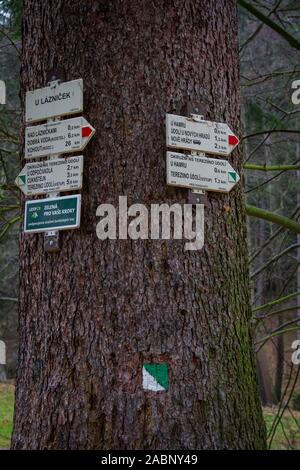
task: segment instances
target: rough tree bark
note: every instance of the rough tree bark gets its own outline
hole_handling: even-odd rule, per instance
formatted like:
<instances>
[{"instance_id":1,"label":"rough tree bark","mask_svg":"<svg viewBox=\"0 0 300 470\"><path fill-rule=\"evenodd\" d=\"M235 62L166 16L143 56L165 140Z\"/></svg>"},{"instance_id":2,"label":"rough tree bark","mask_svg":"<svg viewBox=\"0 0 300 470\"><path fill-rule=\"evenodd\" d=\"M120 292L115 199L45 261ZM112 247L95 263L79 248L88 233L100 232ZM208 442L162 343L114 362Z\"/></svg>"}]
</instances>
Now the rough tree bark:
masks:
<instances>
[{"instance_id":1,"label":"rough tree bark","mask_svg":"<svg viewBox=\"0 0 300 470\"><path fill-rule=\"evenodd\" d=\"M67 79L84 78L84 115L96 129L96 136L85 152L82 224L80 230L62 233L62 250L57 254L44 254L43 235L20 236L20 344L14 428L12 444L13 449L173 449L264 448L265 433L258 393L249 321L250 313L245 222L241 184L229 195L209 194L205 215L206 240L202 251L184 251L184 241L132 240L99 241L96 236L96 208L101 203L118 204L118 195L128 195L128 203L187 203L187 190L168 188L165 182L165 112L183 113L189 103L201 101L208 106L208 118L228 122L234 131L239 132L239 67L236 2L229 0L145 1L101 1L59 0L48 2L25 0L24 5L22 79L23 100L25 91L45 85L47 69L57 66L64 67ZM168 362L170 386L168 392L145 392L142 387L142 367L145 362ZM229 161L241 170L241 155L236 150Z\"/></svg>"}]
</instances>

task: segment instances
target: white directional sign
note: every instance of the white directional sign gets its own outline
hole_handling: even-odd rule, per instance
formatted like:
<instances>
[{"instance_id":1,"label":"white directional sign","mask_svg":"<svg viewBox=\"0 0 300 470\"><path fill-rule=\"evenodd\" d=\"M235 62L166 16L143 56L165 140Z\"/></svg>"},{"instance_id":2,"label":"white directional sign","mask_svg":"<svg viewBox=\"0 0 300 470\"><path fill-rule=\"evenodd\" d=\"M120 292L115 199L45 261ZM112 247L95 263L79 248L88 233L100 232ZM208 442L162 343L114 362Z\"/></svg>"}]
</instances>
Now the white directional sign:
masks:
<instances>
[{"instance_id":1,"label":"white directional sign","mask_svg":"<svg viewBox=\"0 0 300 470\"><path fill-rule=\"evenodd\" d=\"M21 189L25 195L30 196L55 192L78 190L82 188L83 164L84 156L74 156L67 159L61 158L37 162L27 163L17 177L15 183Z\"/></svg>"},{"instance_id":2,"label":"white directional sign","mask_svg":"<svg viewBox=\"0 0 300 470\"><path fill-rule=\"evenodd\" d=\"M184 149L205 152L213 154L228 156L238 144L239 140L233 133L226 123L219 123L202 120L194 120L191 118L170 114L166 114L166 130L167 146L173 148Z\"/></svg>"},{"instance_id":3,"label":"white directional sign","mask_svg":"<svg viewBox=\"0 0 300 470\"><path fill-rule=\"evenodd\" d=\"M50 86L26 92L26 122L33 122L59 116L63 116L78 113L83 111L83 82L81 78L76 80L60 83L53 87Z\"/></svg>"},{"instance_id":4,"label":"white directional sign","mask_svg":"<svg viewBox=\"0 0 300 470\"><path fill-rule=\"evenodd\" d=\"M228 192L233 188L240 179L239 176L226 160L216 159L204 156L192 155L188 155L180 153L171 152L167 152L167 184L186 188L197 189L202 189L211 191Z\"/></svg>"},{"instance_id":5,"label":"white directional sign","mask_svg":"<svg viewBox=\"0 0 300 470\"><path fill-rule=\"evenodd\" d=\"M74 118L53 122L31 127L27 127L25 133L25 158L36 158L40 157L79 151L82 151L89 141L95 132L95 129L89 124L85 118L81 117Z\"/></svg>"}]
</instances>

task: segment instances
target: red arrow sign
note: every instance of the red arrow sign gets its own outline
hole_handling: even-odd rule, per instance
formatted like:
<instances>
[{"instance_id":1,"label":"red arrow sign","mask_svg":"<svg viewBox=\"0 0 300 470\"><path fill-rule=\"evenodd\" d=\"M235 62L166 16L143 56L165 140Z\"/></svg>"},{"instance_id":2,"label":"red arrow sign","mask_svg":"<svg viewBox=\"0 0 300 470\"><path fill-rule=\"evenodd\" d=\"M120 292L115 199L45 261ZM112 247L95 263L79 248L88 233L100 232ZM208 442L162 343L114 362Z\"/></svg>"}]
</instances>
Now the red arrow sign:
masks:
<instances>
[{"instance_id":1,"label":"red arrow sign","mask_svg":"<svg viewBox=\"0 0 300 470\"><path fill-rule=\"evenodd\" d=\"M166 114L166 133L167 147L179 149L192 150L212 154L228 156L232 152L239 142L238 138L226 123L219 123L198 118L194 116L188 117L170 114Z\"/></svg>"},{"instance_id":2,"label":"red arrow sign","mask_svg":"<svg viewBox=\"0 0 300 470\"><path fill-rule=\"evenodd\" d=\"M82 151L88 143L95 132L95 130L84 117L78 117L70 119L62 120L43 124L36 126L27 127L25 133L25 158L36 158L40 157L73 152Z\"/></svg>"},{"instance_id":3,"label":"red arrow sign","mask_svg":"<svg viewBox=\"0 0 300 470\"><path fill-rule=\"evenodd\" d=\"M89 126L84 126L86 127L82 127L82 138L86 138L90 136L93 132L93 129Z\"/></svg>"},{"instance_id":4,"label":"red arrow sign","mask_svg":"<svg viewBox=\"0 0 300 470\"><path fill-rule=\"evenodd\" d=\"M229 135L228 137L228 141L229 145L235 146L239 144L239 139L234 135Z\"/></svg>"}]
</instances>

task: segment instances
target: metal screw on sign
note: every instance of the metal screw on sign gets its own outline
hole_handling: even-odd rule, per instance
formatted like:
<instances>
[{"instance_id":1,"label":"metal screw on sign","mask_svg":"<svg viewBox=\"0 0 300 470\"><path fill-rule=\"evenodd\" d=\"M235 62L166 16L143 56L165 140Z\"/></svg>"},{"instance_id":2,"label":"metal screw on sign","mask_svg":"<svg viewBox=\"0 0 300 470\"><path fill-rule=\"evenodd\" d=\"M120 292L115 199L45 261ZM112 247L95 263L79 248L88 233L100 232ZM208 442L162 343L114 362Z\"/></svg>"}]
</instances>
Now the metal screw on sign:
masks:
<instances>
[{"instance_id":1,"label":"metal screw on sign","mask_svg":"<svg viewBox=\"0 0 300 470\"><path fill-rule=\"evenodd\" d=\"M56 252L60 250L59 239L59 231L53 231L51 232L46 232L44 236L44 250L47 252Z\"/></svg>"}]
</instances>

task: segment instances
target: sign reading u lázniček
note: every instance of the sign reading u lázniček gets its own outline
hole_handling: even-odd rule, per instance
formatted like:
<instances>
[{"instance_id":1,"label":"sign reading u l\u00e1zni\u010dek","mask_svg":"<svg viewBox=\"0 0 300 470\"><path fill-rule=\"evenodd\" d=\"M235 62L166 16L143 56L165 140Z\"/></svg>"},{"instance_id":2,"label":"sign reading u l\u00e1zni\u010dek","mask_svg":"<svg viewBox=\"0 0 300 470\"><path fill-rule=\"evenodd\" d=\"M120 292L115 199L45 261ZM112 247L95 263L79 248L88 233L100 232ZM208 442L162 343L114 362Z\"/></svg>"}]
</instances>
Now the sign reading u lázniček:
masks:
<instances>
[{"instance_id":1,"label":"sign reading u l\u00e1zni\u010dek","mask_svg":"<svg viewBox=\"0 0 300 470\"><path fill-rule=\"evenodd\" d=\"M26 92L26 101L25 118L27 123L34 122L55 117L78 113L83 111L83 80L80 79L60 83L54 86L50 86Z\"/></svg>"},{"instance_id":2,"label":"sign reading u l\u00e1zni\u010dek","mask_svg":"<svg viewBox=\"0 0 300 470\"><path fill-rule=\"evenodd\" d=\"M31 201L26 201L25 206L24 233L35 233L56 230L77 229L80 225L81 201L81 195L76 195L72 196L68 196L35 200Z\"/></svg>"},{"instance_id":3,"label":"sign reading u l\u00e1zni\u010dek","mask_svg":"<svg viewBox=\"0 0 300 470\"><path fill-rule=\"evenodd\" d=\"M66 159L60 158L35 162L27 163L15 180L16 185L21 189L26 196L30 196L50 193L53 192L59 192L77 190L82 189L83 167L84 156L73 156Z\"/></svg>"},{"instance_id":4,"label":"sign reading u l\u00e1zni\u010dek","mask_svg":"<svg viewBox=\"0 0 300 470\"><path fill-rule=\"evenodd\" d=\"M167 184L170 185L183 187L193 189L201 189L211 191L228 192L237 184L240 179L239 175L236 172L226 160L218 159L197 155L190 155L173 152L167 152Z\"/></svg>"},{"instance_id":5,"label":"sign reading u l\u00e1zni\u010dek","mask_svg":"<svg viewBox=\"0 0 300 470\"><path fill-rule=\"evenodd\" d=\"M75 118L52 122L36 126L27 127L25 133L25 158L29 159L58 154L62 154L71 152L82 151L85 147L95 132L95 130L84 117L77 117Z\"/></svg>"},{"instance_id":6,"label":"sign reading u l\u00e1zni\u010dek","mask_svg":"<svg viewBox=\"0 0 300 470\"><path fill-rule=\"evenodd\" d=\"M202 120L196 121L191 118L170 114L166 114L166 131L167 147L174 148L183 149L209 153L219 155L228 156L238 144L239 140L233 133L226 123L220 123Z\"/></svg>"}]
</instances>

